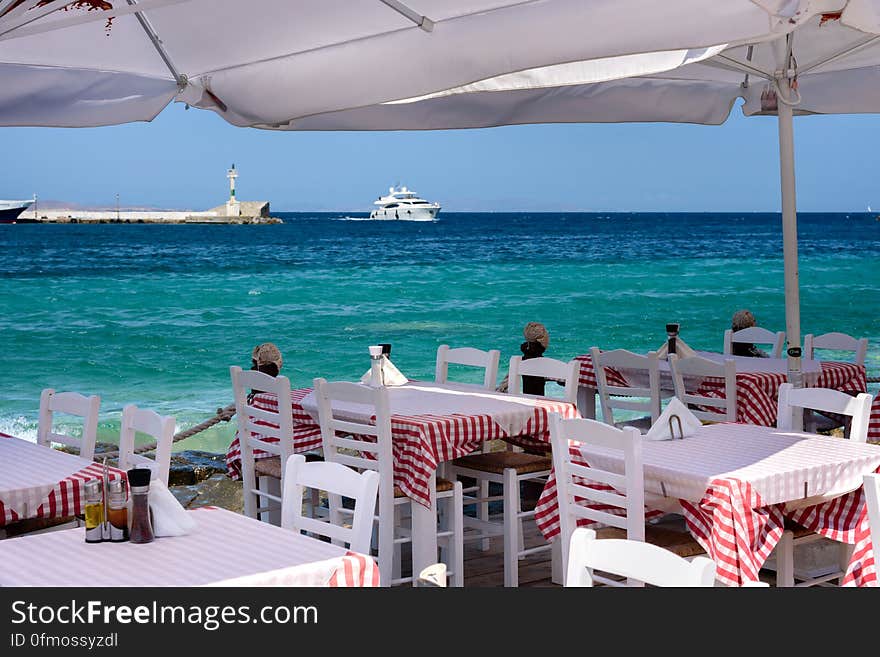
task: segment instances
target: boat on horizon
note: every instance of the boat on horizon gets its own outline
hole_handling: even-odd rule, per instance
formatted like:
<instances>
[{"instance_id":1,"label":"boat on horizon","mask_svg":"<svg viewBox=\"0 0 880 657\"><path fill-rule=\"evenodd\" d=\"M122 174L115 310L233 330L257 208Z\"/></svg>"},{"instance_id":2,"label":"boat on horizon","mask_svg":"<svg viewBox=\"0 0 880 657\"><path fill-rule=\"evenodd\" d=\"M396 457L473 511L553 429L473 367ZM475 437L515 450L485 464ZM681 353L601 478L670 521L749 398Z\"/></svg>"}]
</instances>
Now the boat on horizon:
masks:
<instances>
[{"instance_id":1,"label":"boat on horizon","mask_svg":"<svg viewBox=\"0 0 880 657\"><path fill-rule=\"evenodd\" d=\"M33 223L37 220L33 218L24 219L18 217L22 212L30 206L35 203L35 199L27 200L0 200L0 223Z\"/></svg>"},{"instance_id":2,"label":"boat on horizon","mask_svg":"<svg viewBox=\"0 0 880 657\"><path fill-rule=\"evenodd\" d=\"M373 203L378 207L370 213L370 219L389 220L430 221L435 220L441 208L437 202L433 203L421 198L414 192L406 187L391 186L388 195L380 197Z\"/></svg>"}]
</instances>

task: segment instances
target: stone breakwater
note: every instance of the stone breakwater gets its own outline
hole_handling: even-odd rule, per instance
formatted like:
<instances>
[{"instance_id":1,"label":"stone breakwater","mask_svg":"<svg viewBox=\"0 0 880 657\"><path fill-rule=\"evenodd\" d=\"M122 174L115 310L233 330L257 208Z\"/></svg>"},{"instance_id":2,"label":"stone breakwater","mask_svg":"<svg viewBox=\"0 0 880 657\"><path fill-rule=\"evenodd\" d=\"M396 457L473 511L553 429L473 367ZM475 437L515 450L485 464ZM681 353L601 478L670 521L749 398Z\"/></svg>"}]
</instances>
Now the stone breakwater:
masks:
<instances>
[{"instance_id":1,"label":"stone breakwater","mask_svg":"<svg viewBox=\"0 0 880 657\"><path fill-rule=\"evenodd\" d=\"M204 211L179 210L108 210L90 211L71 209L31 209L23 211L16 220L17 223L70 223L93 224L120 223L165 224L279 224L284 222L279 218L270 216L269 201L241 201L240 206L240 215L236 216L227 215L227 206L223 205Z\"/></svg>"}]
</instances>

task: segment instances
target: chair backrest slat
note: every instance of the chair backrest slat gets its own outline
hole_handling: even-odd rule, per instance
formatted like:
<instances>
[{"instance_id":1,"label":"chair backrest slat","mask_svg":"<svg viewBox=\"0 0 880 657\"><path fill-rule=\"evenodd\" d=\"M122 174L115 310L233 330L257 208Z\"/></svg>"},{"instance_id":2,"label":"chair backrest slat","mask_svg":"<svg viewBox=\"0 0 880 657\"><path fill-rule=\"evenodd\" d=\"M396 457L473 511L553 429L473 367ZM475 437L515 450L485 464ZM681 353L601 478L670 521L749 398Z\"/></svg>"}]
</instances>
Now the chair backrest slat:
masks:
<instances>
[{"instance_id":1,"label":"chair backrest slat","mask_svg":"<svg viewBox=\"0 0 880 657\"><path fill-rule=\"evenodd\" d=\"M48 387L42 391L40 399L40 409L37 441L39 445L50 446L54 442L78 449L81 457L88 460L93 460L97 436L97 430L100 402L100 397L93 395L87 397L75 392L58 392ZM54 431L55 413L62 413L83 418L81 438Z\"/></svg>"},{"instance_id":2,"label":"chair backrest slat","mask_svg":"<svg viewBox=\"0 0 880 657\"><path fill-rule=\"evenodd\" d=\"M500 358L500 350L485 351L470 347L451 348L445 344L438 347L436 360L435 379L436 383L448 383L448 364L454 364L483 369L484 373L483 387L492 391L496 387Z\"/></svg>"},{"instance_id":3,"label":"chair backrest slat","mask_svg":"<svg viewBox=\"0 0 880 657\"><path fill-rule=\"evenodd\" d=\"M811 334L804 335L804 357L810 359L816 359L815 351L819 349L837 351L854 352L853 363L864 367L868 348L868 338L858 338L839 332L831 332L815 336Z\"/></svg>"},{"instance_id":4,"label":"chair backrest slat","mask_svg":"<svg viewBox=\"0 0 880 657\"><path fill-rule=\"evenodd\" d=\"M566 362L546 357L524 359L520 356L515 356L510 359L508 383L508 389L511 394L522 394L522 376L533 376L563 382L565 387L563 396L564 400L573 403L577 403L577 395L579 372L579 361L573 360Z\"/></svg>"},{"instance_id":5,"label":"chair backrest slat","mask_svg":"<svg viewBox=\"0 0 880 657\"><path fill-rule=\"evenodd\" d=\"M650 352L645 356L621 349L602 352L596 347L591 347L591 359L596 376L603 421L611 426L615 424L614 409L641 411L650 415L652 424L658 419L661 411L661 398L659 364L657 352ZM614 369L621 377L620 370L627 370L628 376L647 377L648 386L609 384L606 368Z\"/></svg>"},{"instance_id":6,"label":"chair backrest slat","mask_svg":"<svg viewBox=\"0 0 880 657\"><path fill-rule=\"evenodd\" d=\"M777 413L777 428L795 431L803 431L803 411L806 409L848 416L852 418L849 430L849 439L859 442L866 442L870 419L871 407L873 399L868 393L860 393L854 397L838 390L819 388L794 388L791 383L785 383L779 386Z\"/></svg>"},{"instance_id":7,"label":"chair backrest slat","mask_svg":"<svg viewBox=\"0 0 880 657\"><path fill-rule=\"evenodd\" d=\"M124 407L120 432L119 457L119 469L127 470L134 467L146 467L152 471L152 478L160 480L167 485L170 467L171 452L175 427L175 418L171 416L162 416L151 410L139 408L135 405L131 404ZM151 459L140 454L134 454L136 433L144 433L156 441L155 458Z\"/></svg>"},{"instance_id":8,"label":"chair backrest slat","mask_svg":"<svg viewBox=\"0 0 880 657\"><path fill-rule=\"evenodd\" d=\"M337 462L321 462L307 463L304 456L296 454L290 457L286 464L282 500L282 527L298 531L304 531L347 544L350 550L369 555L374 512L379 482L379 473L371 470L359 473ZM305 489L326 491L332 500L329 521L320 520L303 515L303 493ZM355 503L350 527L344 526L338 505L342 497L353 499Z\"/></svg>"},{"instance_id":9,"label":"chair backrest slat","mask_svg":"<svg viewBox=\"0 0 880 657\"><path fill-rule=\"evenodd\" d=\"M785 331L774 332L764 328L754 326L735 331L728 329L724 332L723 352L726 356L732 354L732 343L768 344L772 345L771 356L774 358L781 358L785 339Z\"/></svg>"},{"instance_id":10,"label":"chair backrest slat","mask_svg":"<svg viewBox=\"0 0 880 657\"><path fill-rule=\"evenodd\" d=\"M691 409L695 416L701 420L723 422L737 422L737 399L736 366L735 360L731 358L720 363L697 356L679 358L673 353L669 358L676 397L686 405L704 407ZM714 397L708 392L719 389L723 390L724 398ZM715 386L709 385L715 379L719 385ZM699 394L701 387L705 389L705 394ZM707 408L720 409L717 411L704 410Z\"/></svg>"},{"instance_id":11,"label":"chair backrest slat","mask_svg":"<svg viewBox=\"0 0 880 657\"><path fill-rule=\"evenodd\" d=\"M646 542L618 539L597 539L594 529L580 528L574 531L568 544L568 568L566 575L566 587L592 587L595 581L612 583L593 574L594 569L659 587L714 587L716 566L713 561L705 557L697 557L690 561L668 550Z\"/></svg>"}]
</instances>

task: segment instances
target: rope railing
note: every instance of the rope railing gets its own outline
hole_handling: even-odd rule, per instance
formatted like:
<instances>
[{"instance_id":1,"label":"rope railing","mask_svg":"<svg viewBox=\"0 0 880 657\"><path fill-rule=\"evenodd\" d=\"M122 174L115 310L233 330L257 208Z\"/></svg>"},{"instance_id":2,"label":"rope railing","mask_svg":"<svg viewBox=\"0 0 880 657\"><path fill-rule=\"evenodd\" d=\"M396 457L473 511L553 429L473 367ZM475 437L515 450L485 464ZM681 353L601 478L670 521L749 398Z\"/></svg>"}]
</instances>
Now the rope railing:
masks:
<instances>
[{"instance_id":1,"label":"rope railing","mask_svg":"<svg viewBox=\"0 0 880 657\"><path fill-rule=\"evenodd\" d=\"M181 441L210 428L222 421L228 422L235 414L235 403L222 408L218 408L214 416L203 422L183 431L176 433L173 437L173 443ZM155 441L138 447L133 452L139 454L154 450L157 446L157 442ZM100 453L100 457L118 457L119 453L117 449L116 451Z\"/></svg>"}]
</instances>

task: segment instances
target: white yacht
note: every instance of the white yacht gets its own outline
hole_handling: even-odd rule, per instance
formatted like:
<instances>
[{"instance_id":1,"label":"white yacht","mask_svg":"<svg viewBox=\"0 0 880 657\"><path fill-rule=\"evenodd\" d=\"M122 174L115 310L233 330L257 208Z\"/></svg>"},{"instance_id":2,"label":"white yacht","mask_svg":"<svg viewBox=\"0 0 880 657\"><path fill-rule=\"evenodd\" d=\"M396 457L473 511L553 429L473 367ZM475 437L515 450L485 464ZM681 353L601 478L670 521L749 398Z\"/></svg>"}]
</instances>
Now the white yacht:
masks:
<instances>
[{"instance_id":1,"label":"white yacht","mask_svg":"<svg viewBox=\"0 0 880 657\"><path fill-rule=\"evenodd\" d=\"M373 205L379 206L369 214L371 219L389 220L434 221L442 207L437 203L433 203L421 198L414 192L404 187L390 187L388 195L380 197Z\"/></svg>"},{"instance_id":2,"label":"white yacht","mask_svg":"<svg viewBox=\"0 0 880 657\"><path fill-rule=\"evenodd\" d=\"M28 207L35 203L36 199L30 200L0 200L0 223L30 223L35 221L32 217L29 222L26 218L20 218L19 215Z\"/></svg>"}]
</instances>

